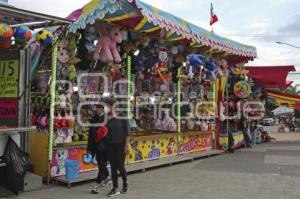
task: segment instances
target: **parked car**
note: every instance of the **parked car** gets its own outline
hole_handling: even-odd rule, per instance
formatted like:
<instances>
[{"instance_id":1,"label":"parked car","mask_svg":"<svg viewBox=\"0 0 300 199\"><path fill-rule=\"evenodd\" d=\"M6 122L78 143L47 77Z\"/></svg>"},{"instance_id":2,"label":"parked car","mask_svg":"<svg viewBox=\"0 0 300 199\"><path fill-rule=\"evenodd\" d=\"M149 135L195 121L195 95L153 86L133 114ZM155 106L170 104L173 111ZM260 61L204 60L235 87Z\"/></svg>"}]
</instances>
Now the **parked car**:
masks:
<instances>
[{"instance_id":1,"label":"parked car","mask_svg":"<svg viewBox=\"0 0 300 199\"><path fill-rule=\"evenodd\" d=\"M265 131L264 130L263 126L258 124L257 127L257 131L261 132Z\"/></svg>"},{"instance_id":2,"label":"parked car","mask_svg":"<svg viewBox=\"0 0 300 199\"><path fill-rule=\"evenodd\" d=\"M276 123L275 122L273 118L266 118L262 119L262 120L261 124L265 126L272 126Z\"/></svg>"}]
</instances>

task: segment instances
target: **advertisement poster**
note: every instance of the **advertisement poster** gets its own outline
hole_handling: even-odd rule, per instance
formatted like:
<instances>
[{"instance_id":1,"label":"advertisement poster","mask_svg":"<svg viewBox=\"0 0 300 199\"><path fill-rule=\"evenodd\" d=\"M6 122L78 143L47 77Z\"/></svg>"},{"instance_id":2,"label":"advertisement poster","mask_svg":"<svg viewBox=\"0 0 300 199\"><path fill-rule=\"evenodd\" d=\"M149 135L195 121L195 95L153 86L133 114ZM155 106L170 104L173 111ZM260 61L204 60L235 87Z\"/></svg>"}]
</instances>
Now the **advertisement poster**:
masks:
<instances>
[{"instance_id":1,"label":"advertisement poster","mask_svg":"<svg viewBox=\"0 0 300 199\"><path fill-rule=\"evenodd\" d=\"M196 152L206 150L208 150L212 148L213 141L212 138L212 134L192 134L188 135L183 135L183 136L179 144L179 148L180 154L187 153Z\"/></svg>"},{"instance_id":2,"label":"advertisement poster","mask_svg":"<svg viewBox=\"0 0 300 199\"><path fill-rule=\"evenodd\" d=\"M51 177L53 177L65 175L66 170L65 163L66 160L78 160L80 164L79 168L79 172L82 172L97 169L97 163L96 159L91 156L92 155L85 153L88 151L84 148L60 148L53 151L53 156L51 164Z\"/></svg>"},{"instance_id":3,"label":"advertisement poster","mask_svg":"<svg viewBox=\"0 0 300 199\"><path fill-rule=\"evenodd\" d=\"M152 160L161 158L169 156L177 155L177 136L175 135L168 135L164 136L151 139L150 137L144 138L146 139L138 138L137 139L133 138L130 142L130 146L131 145L129 154L127 157L127 164L130 164L136 162L148 160Z\"/></svg>"}]
</instances>

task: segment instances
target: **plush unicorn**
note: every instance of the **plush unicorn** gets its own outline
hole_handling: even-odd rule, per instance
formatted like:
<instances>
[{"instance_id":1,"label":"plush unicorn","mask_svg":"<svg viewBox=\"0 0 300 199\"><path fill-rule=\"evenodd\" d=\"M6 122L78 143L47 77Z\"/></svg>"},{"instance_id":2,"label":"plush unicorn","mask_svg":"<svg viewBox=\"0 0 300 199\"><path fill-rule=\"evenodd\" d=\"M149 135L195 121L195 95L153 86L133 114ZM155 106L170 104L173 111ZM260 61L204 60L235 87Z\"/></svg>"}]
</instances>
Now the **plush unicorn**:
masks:
<instances>
[{"instance_id":1,"label":"plush unicorn","mask_svg":"<svg viewBox=\"0 0 300 199\"><path fill-rule=\"evenodd\" d=\"M121 58L119 53L117 49L117 44L122 42L122 35L118 27L112 27L109 33L107 33L103 25L100 25L100 31L101 35L99 39L98 40L94 54L94 59L96 60L100 60L105 63L109 63L113 62L115 63L119 63L121 62Z\"/></svg>"}]
</instances>

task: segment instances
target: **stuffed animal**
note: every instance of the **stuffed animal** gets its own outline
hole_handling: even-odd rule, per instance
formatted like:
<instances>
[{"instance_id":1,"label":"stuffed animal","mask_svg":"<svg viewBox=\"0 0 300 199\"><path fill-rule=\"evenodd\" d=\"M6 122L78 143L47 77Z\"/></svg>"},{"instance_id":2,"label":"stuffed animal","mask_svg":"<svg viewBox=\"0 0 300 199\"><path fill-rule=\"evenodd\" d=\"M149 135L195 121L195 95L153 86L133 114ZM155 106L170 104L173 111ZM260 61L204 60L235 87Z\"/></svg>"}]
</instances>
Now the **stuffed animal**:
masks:
<instances>
[{"instance_id":1,"label":"stuffed animal","mask_svg":"<svg viewBox=\"0 0 300 199\"><path fill-rule=\"evenodd\" d=\"M135 47L140 47L140 46L144 47L144 48L148 46L150 42L150 38L148 37L146 33L141 33L139 36L139 38L135 45L137 46Z\"/></svg>"},{"instance_id":2,"label":"stuffed animal","mask_svg":"<svg viewBox=\"0 0 300 199\"><path fill-rule=\"evenodd\" d=\"M112 27L109 33L106 32L104 26L100 24L100 31L101 35L96 46L96 48L94 54L94 59L96 60L100 60L105 63L111 63L109 62L119 63L121 62L121 58L119 53L117 49L117 44L122 42L122 36L120 31L118 27Z\"/></svg>"},{"instance_id":3,"label":"stuffed animal","mask_svg":"<svg viewBox=\"0 0 300 199\"><path fill-rule=\"evenodd\" d=\"M14 33L15 41L17 45L21 45L22 46L26 44L26 42L27 42L31 39L32 35L31 30L26 26L18 26L20 27L16 27Z\"/></svg>"},{"instance_id":4,"label":"stuffed animal","mask_svg":"<svg viewBox=\"0 0 300 199\"><path fill-rule=\"evenodd\" d=\"M95 47L94 42L96 40L97 36L97 31L95 27L94 26L90 26L86 28L85 37L86 40L85 45L86 49L87 47L88 52L92 52L95 51Z\"/></svg>"},{"instance_id":5,"label":"stuffed animal","mask_svg":"<svg viewBox=\"0 0 300 199\"><path fill-rule=\"evenodd\" d=\"M47 30L44 29L44 30L39 31L36 36L36 39L42 46L47 47L51 45L53 40L53 36L51 32Z\"/></svg>"},{"instance_id":6,"label":"stuffed animal","mask_svg":"<svg viewBox=\"0 0 300 199\"><path fill-rule=\"evenodd\" d=\"M172 78L172 73L168 71L167 61L168 59L168 54L165 48L160 48L159 53L158 59L159 57L159 63L158 63L154 66L154 70L156 75L155 79L159 85L160 88L163 88L163 91L168 91L169 89L169 85L170 81ZM164 85L161 84L163 83Z\"/></svg>"},{"instance_id":7,"label":"stuffed animal","mask_svg":"<svg viewBox=\"0 0 300 199\"><path fill-rule=\"evenodd\" d=\"M216 77L215 72L218 67L215 62L211 57L208 62L207 60L205 63L204 69L206 73L206 78L204 79L209 80L214 80L212 81L216 80Z\"/></svg>"},{"instance_id":8,"label":"stuffed animal","mask_svg":"<svg viewBox=\"0 0 300 199\"><path fill-rule=\"evenodd\" d=\"M1 39L5 40L9 40L13 35L13 31L12 29L8 24L0 22L0 41Z\"/></svg>"},{"instance_id":9,"label":"stuffed animal","mask_svg":"<svg viewBox=\"0 0 300 199\"><path fill-rule=\"evenodd\" d=\"M204 61L205 57L204 56L200 54L196 54L192 53L187 56L187 64L188 68L187 76L190 83L191 81L191 79L194 78L196 73L197 73L200 78L201 76L201 72L203 64L204 66Z\"/></svg>"},{"instance_id":10,"label":"stuffed animal","mask_svg":"<svg viewBox=\"0 0 300 199\"><path fill-rule=\"evenodd\" d=\"M69 80L73 81L77 79L77 75L76 68L74 64L72 64L68 66L67 69L67 70L69 74Z\"/></svg>"},{"instance_id":11,"label":"stuffed animal","mask_svg":"<svg viewBox=\"0 0 300 199\"><path fill-rule=\"evenodd\" d=\"M187 56L188 65L189 64L193 66L193 67L197 67L203 65L204 65L204 61L205 57L204 56L200 54L195 54L193 53Z\"/></svg>"},{"instance_id":12,"label":"stuffed animal","mask_svg":"<svg viewBox=\"0 0 300 199\"><path fill-rule=\"evenodd\" d=\"M70 58L69 55L69 52L65 49L60 49L58 53L57 57L60 63L61 62L63 64L69 63L68 62Z\"/></svg>"}]
</instances>

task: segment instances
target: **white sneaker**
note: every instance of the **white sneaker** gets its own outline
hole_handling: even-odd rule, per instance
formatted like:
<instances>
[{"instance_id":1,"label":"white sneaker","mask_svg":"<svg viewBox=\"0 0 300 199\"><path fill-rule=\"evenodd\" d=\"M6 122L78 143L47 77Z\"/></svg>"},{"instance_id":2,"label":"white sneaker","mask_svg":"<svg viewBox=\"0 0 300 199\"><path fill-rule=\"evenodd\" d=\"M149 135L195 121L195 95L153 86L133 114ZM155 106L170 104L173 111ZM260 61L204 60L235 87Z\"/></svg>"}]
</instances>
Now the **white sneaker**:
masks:
<instances>
[{"instance_id":1,"label":"white sneaker","mask_svg":"<svg viewBox=\"0 0 300 199\"><path fill-rule=\"evenodd\" d=\"M96 184L91 191L91 192L96 194L99 193L101 186L101 184L96 183Z\"/></svg>"},{"instance_id":2,"label":"white sneaker","mask_svg":"<svg viewBox=\"0 0 300 199\"><path fill-rule=\"evenodd\" d=\"M109 197L113 197L121 194L120 193L118 190L118 189L113 188L108 194L107 196Z\"/></svg>"}]
</instances>

